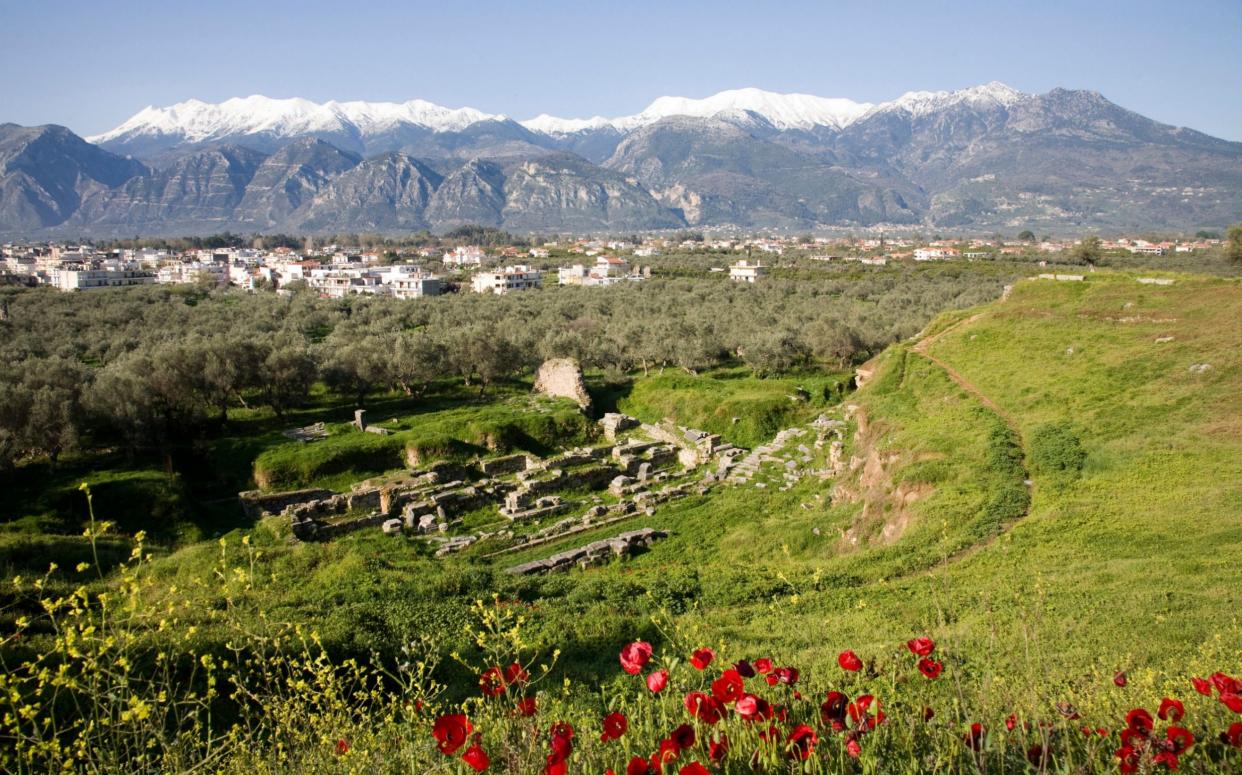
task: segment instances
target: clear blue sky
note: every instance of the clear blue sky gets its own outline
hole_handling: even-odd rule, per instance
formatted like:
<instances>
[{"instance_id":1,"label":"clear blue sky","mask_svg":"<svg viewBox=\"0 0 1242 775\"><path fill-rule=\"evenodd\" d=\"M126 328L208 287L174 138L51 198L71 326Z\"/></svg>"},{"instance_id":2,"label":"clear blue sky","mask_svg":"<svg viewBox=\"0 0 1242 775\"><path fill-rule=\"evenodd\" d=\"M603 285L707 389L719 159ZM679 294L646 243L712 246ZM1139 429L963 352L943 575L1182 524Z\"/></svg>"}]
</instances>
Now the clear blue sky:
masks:
<instances>
[{"instance_id":1,"label":"clear blue sky","mask_svg":"<svg viewBox=\"0 0 1242 775\"><path fill-rule=\"evenodd\" d=\"M700 97L728 88L751 86L876 102L916 89L953 89L997 79L1026 92L1060 87L1096 89L1116 103L1159 120L1242 141L1242 0L1118 0L1082 1L944 0L845 2L741 2L493 0L390 1L184 0L0 0L0 122L63 124L84 135L109 129L148 104L165 105L193 97L212 102L251 94L314 99L405 100L418 97L452 107L467 106L523 119L544 111L564 117L634 114L660 94Z\"/></svg>"}]
</instances>

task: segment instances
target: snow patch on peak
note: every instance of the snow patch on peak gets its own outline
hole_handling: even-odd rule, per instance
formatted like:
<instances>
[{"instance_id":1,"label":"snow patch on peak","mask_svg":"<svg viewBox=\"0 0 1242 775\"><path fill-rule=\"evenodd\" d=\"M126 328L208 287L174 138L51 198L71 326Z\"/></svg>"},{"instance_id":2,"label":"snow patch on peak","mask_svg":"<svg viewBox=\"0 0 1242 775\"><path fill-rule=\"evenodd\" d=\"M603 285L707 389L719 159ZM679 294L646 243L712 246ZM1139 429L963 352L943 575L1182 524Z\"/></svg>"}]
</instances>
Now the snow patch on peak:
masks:
<instances>
[{"instance_id":1,"label":"snow patch on peak","mask_svg":"<svg viewBox=\"0 0 1242 775\"><path fill-rule=\"evenodd\" d=\"M782 94L754 88L743 88L723 91L702 99L668 96L658 98L639 114L609 119L597 116L590 119L566 119L543 115L521 122L527 129L548 134L564 135L607 127L623 132L675 116L685 116L705 118L720 116L735 119L743 118L748 114L758 115L778 129L810 129L817 126L843 128L868 112L873 105L840 98L826 98L802 94Z\"/></svg>"},{"instance_id":2,"label":"snow patch on peak","mask_svg":"<svg viewBox=\"0 0 1242 775\"><path fill-rule=\"evenodd\" d=\"M961 103L966 103L977 106L998 105L1007 108L1024 98L1025 94L998 81L954 91L914 91L905 93L895 100L878 105L870 112L874 114L882 111L901 110L916 116L922 116Z\"/></svg>"},{"instance_id":3,"label":"snow patch on peak","mask_svg":"<svg viewBox=\"0 0 1242 775\"><path fill-rule=\"evenodd\" d=\"M782 94L753 88L723 91L701 100L679 97L661 97L655 100L637 117L647 123L675 115L710 117L723 112L749 111L761 116L779 129L810 129L816 126L844 127L866 113L873 105L842 98L826 98L803 94Z\"/></svg>"},{"instance_id":4,"label":"snow patch on peak","mask_svg":"<svg viewBox=\"0 0 1242 775\"><path fill-rule=\"evenodd\" d=\"M505 118L469 108L451 109L421 100L413 100L403 103L357 101L317 103L301 98L276 99L258 95L232 99L216 104L193 99L162 108L149 106L109 132L87 138L91 143L101 143L124 137L170 135L178 136L185 142L198 143L231 136L266 133L281 137L291 137L314 132L357 132L366 134L391 128L403 123L419 125L434 131L458 131L476 122Z\"/></svg>"},{"instance_id":5,"label":"snow patch on peak","mask_svg":"<svg viewBox=\"0 0 1242 775\"><path fill-rule=\"evenodd\" d=\"M531 131L553 135L565 135L612 126L616 120L597 116L587 119L567 119L555 117L545 113L531 119L520 121L521 125Z\"/></svg>"}]
</instances>

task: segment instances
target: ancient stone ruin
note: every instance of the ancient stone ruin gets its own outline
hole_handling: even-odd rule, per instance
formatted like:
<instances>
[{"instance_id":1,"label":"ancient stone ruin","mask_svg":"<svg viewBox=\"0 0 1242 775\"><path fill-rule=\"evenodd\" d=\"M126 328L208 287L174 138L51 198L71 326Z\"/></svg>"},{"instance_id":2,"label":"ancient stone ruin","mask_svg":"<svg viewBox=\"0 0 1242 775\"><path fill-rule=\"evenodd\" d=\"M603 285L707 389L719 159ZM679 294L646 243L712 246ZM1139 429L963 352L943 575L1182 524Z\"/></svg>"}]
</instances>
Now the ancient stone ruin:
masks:
<instances>
[{"instance_id":1,"label":"ancient stone ruin","mask_svg":"<svg viewBox=\"0 0 1242 775\"><path fill-rule=\"evenodd\" d=\"M538 574L568 570L575 567L583 569L602 564L612 559L629 557L637 551L648 547L657 540L667 537L667 533L650 528L626 532L614 537L593 542L577 548L555 554L547 558L517 565L506 569L507 573L518 575Z\"/></svg>"},{"instance_id":2,"label":"ancient stone ruin","mask_svg":"<svg viewBox=\"0 0 1242 775\"><path fill-rule=\"evenodd\" d=\"M567 398L574 401L586 412L591 412L592 403L584 382L581 368L576 360L567 358L546 360L540 367L537 373L534 388L537 392L550 396Z\"/></svg>"}]
</instances>

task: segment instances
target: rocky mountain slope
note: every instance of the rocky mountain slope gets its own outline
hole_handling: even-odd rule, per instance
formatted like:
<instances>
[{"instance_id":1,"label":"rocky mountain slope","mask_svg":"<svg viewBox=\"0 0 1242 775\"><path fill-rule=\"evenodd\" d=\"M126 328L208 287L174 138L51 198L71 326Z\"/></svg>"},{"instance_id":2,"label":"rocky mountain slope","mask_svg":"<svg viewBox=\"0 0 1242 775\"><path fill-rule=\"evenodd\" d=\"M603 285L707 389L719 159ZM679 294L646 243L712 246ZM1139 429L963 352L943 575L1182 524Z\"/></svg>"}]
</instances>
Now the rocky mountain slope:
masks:
<instances>
[{"instance_id":1,"label":"rocky mountain slope","mask_svg":"<svg viewBox=\"0 0 1242 775\"><path fill-rule=\"evenodd\" d=\"M467 108L451 109L427 103L314 102L250 97L212 105L196 101L142 111L116 129L85 142L61 127L0 126L0 233L29 234L50 230L77 234L170 233L228 228L247 231L444 229L465 223L484 223L522 230L596 231L704 227L811 229L885 226L986 231L1219 227L1242 218L1242 145L1156 122L1117 106L1095 92L1057 89L1037 96L994 83L956 91L913 92L881 105L741 88L699 100L662 96L638 114L616 118L564 119L544 115L524 122Z\"/></svg>"}]
</instances>

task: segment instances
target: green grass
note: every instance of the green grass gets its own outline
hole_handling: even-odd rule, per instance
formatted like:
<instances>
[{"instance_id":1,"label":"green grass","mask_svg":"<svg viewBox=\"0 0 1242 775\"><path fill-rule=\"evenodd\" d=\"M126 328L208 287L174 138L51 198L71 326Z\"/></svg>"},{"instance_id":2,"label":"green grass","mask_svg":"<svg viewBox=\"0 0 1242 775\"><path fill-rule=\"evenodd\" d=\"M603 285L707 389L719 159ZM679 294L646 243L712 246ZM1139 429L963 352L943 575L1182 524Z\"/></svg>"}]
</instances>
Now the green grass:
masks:
<instances>
[{"instance_id":1,"label":"green grass","mask_svg":"<svg viewBox=\"0 0 1242 775\"><path fill-rule=\"evenodd\" d=\"M739 369L695 376L669 370L615 389L617 407L650 422L669 417L749 446L822 413L851 418L843 434L850 470L835 481L808 477L789 490L730 485L658 507L656 513L492 559L480 547L437 561L430 544L363 531L327 544L291 544L283 520L268 519L251 529L261 583L231 598L231 615L312 624L334 656L391 655L418 633L436 632L442 652L474 653L466 626L472 601L496 594L529 612L524 639L529 651L562 650L555 678L590 685L615 672L618 645L640 637L671 647L650 617L664 611L699 642L725 646L730 654L768 655L831 681L840 649L884 655L913 635L930 634L951 658L964 703L998 723L1010 709L1041 719L1063 699L1113 712L1108 677L1116 669L1131 671L1150 694L1190 692L1169 679L1195 670L1234 669L1216 657L1237 632L1242 558L1242 388L1242 289L1235 281L1181 276L1171 288L1140 285L1129 275L1097 272L1085 283L1021 282L1008 300L939 319L928 330L944 334L928 350L999 408L999 414L909 345L896 346L877 359L875 379L839 406L823 396L844 378L829 374L758 380ZM397 433L387 438L344 432L316 445L276 444L257 456L296 484L341 484L389 465L412 441L450 439L482 454L494 439L498 450L567 447L586 432L572 409L532 412L527 398L510 395L491 402L395 413ZM219 546L200 542L156 561L150 571L195 600L185 617L198 623L197 645L222 649L234 634L211 614L224 606L215 587L195 584L222 562ZM583 572L515 579L502 571L510 565L641 526L670 532L647 553ZM441 676L463 695L475 682L454 666ZM234 534L223 565L243 563ZM468 514L468 527L487 523L493 511ZM806 402L786 398L800 385L812 395Z\"/></svg>"},{"instance_id":2,"label":"green grass","mask_svg":"<svg viewBox=\"0 0 1242 775\"><path fill-rule=\"evenodd\" d=\"M848 375L819 372L764 379L752 377L749 369L738 367L691 375L677 369L635 380L629 392L617 401L618 409L651 424L671 418L679 424L718 434L728 441L748 448L762 444L783 428L808 422L838 400L849 380Z\"/></svg>"},{"instance_id":3,"label":"green grass","mask_svg":"<svg viewBox=\"0 0 1242 775\"><path fill-rule=\"evenodd\" d=\"M288 442L265 449L254 461L254 480L264 489L275 490L314 486L348 489L348 485L365 477L405 467L411 456L421 465L440 460L460 460L521 450L543 454L587 441L595 431L591 422L569 401L521 397L371 421L374 425L392 430L387 436L360 432L346 424L329 425L329 438L311 443Z\"/></svg>"}]
</instances>

